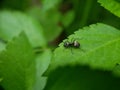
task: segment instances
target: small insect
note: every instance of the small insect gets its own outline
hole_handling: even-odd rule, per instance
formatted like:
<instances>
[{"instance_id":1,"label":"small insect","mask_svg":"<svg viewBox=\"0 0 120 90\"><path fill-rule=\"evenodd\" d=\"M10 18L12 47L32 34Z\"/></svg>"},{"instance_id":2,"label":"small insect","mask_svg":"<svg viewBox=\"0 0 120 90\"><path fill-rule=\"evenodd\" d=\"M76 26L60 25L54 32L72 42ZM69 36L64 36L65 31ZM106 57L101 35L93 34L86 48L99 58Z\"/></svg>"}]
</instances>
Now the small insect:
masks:
<instances>
[{"instance_id":1,"label":"small insect","mask_svg":"<svg viewBox=\"0 0 120 90\"><path fill-rule=\"evenodd\" d=\"M70 41L65 41L64 43L64 47L67 48L71 48L71 52L72 52L72 48L80 48L80 44L77 40L73 40L72 42L72 39L70 43Z\"/></svg>"},{"instance_id":2,"label":"small insect","mask_svg":"<svg viewBox=\"0 0 120 90\"><path fill-rule=\"evenodd\" d=\"M80 43L77 41L75 40L70 42L68 41L64 42L64 47L68 48L72 47L75 48L79 48L80 47Z\"/></svg>"}]
</instances>

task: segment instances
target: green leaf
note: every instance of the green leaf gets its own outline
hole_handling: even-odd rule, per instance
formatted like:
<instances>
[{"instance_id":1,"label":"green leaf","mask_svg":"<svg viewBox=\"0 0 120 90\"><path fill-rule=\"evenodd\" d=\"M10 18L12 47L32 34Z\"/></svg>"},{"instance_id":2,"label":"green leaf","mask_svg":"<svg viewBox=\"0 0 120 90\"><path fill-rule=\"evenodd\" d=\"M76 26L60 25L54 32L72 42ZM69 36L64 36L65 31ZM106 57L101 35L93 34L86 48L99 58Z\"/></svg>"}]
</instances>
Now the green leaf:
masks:
<instances>
[{"instance_id":1,"label":"green leaf","mask_svg":"<svg viewBox=\"0 0 120 90\"><path fill-rule=\"evenodd\" d=\"M31 18L31 17L19 12L1 11L0 14L0 37L4 39L5 40L10 40L15 36L16 36L22 31L24 31L26 34L29 40L33 47L40 46L45 46L46 44L46 42L43 34L43 30L41 26L40 26L38 22Z\"/></svg>"},{"instance_id":2,"label":"green leaf","mask_svg":"<svg viewBox=\"0 0 120 90\"><path fill-rule=\"evenodd\" d=\"M40 21L40 22L44 29L45 36L47 40L47 41L51 41L58 37L62 31L62 28L59 24L59 23L61 19L61 15L59 11L55 9L52 9L45 12L42 8L38 7L33 7L35 8L30 9L30 11L28 11L31 16Z\"/></svg>"},{"instance_id":3,"label":"green leaf","mask_svg":"<svg viewBox=\"0 0 120 90\"><path fill-rule=\"evenodd\" d=\"M46 39L49 41L53 41L54 40L60 35L64 28L68 27L70 25L74 18L75 14L73 10L68 11L68 12L63 14L57 9L56 8L45 11L44 12L43 8L41 8L37 6L38 7L32 7L29 11L28 9L28 14L30 15L39 21L40 21L40 22L43 27Z\"/></svg>"},{"instance_id":4,"label":"green leaf","mask_svg":"<svg viewBox=\"0 0 120 90\"><path fill-rule=\"evenodd\" d=\"M0 43L0 52L5 49L6 45L5 43L1 42Z\"/></svg>"},{"instance_id":5,"label":"green leaf","mask_svg":"<svg viewBox=\"0 0 120 90\"><path fill-rule=\"evenodd\" d=\"M93 68L97 68L109 70L113 69L116 64L116 63L120 63L120 59L119 55L120 49L119 42L120 44L120 31L110 26L103 24L95 24L90 26L79 30L69 37L69 41L71 41L71 39L77 39L81 45L79 50L79 48L76 49L72 48L72 53L70 48L67 48L63 47L63 43L60 44L60 47L55 50L53 59L51 65L50 69L48 70L55 68L59 66L65 66L66 64L70 64L74 65L79 64L85 65L88 64Z\"/></svg>"},{"instance_id":6,"label":"green leaf","mask_svg":"<svg viewBox=\"0 0 120 90\"><path fill-rule=\"evenodd\" d=\"M43 90L44 87L47 81L47 77L41 75L47 70L47 69L50 63L51 58L52 54L50 50L49 49L45 49L47 50L44 50L44 52L36 57L36 70L37 68L36 80L34 88L34 90Z\"/></svg>"},{"instance_id":7,"label":"green leaf","mask_svg":"<svg viewBox=\"0 0 120 90\"><path fill-rule=\"evenodd\" d=\"M120 1L118 0L98 0L99 3L105 8L117 16L120 17Z\"/></svg>"},{"instance_id":8,"label":"green leaf","mask_svg":"<svg viewBox=\"0 0 120 90\"><path fill-rule=\"evenodd\" d=\"M4 79L0 78L0 82Z\"/></svg>"},{"instance_id":9,"label":"green leaf","mask_svg":"<svg viewBox=\"0 0 120 90\"><path fill-rule=\"evenodd\" d=\"M106 90L106 88L109 90L116 90L120 89L118 82L119 84L120 82L120 78L116 78L111 72L113 72L120 77L120 68L116 68L120 63L120 59L119 55L120 51L120 31L113 27L103 24L97 23L99 24L94 24L79 30L74 33L76 34L71 35L68 37L68 41L72 41L70 40L75 39L81 44L80 48L66 48L62 45L65 43L61 43L58 48L54 51L54 53L50 66L45 74L49 76L48 82L46 86L45 90ZM119 74L118 72L119 70Z\"/></svg>"},{"instance_id":10,"label":"green leaf","mask_svg":"<svg viewBox=\"0 0 120 90\"><path fill-rule=\"evenodd\" d=\"M98 17L98 15L96 16L97 13L101 11L98 9L100 9L97 4L97 1L95 0L66 0L66 2L70 3L70 6L72 4L75 15L75 16L74 20L68 28L67 30L66 28L67 34L71 34L75 31L81 27L83 27L90 24L91 23L96 22L96 17ZM92 19L90 18L93 17ZM94 10L94 14L93 12ZM97 21L98 23L98 20Z\"/></svg>"},{"instance_id":11,"label":"green leaf","mask_svg":"<svg viewBox=\"0 0 120 90\"><path fill-rule=\"evenodd\" d=\"M53 0L55 1L51 0L42 0L43 8L45 10L47 10L57 7L55 6L61 2L61 0Z\"/></svg>"},{"instance_id":12,"label":"green leaf","mask_svg":"<svg viewBox=\"0 0 120 90\"><path fill-rule=\"evenodd\" d=\"M2 0L0 4L1 7L6 9L7 8L8 9L19 10L23 11L27 9L30 5L31 4L31 0L10 0L12 1L6 0Z\"/></svg>"},{"instance_id":13,"label":"green leaf","mask_svg":"<svg viewBox=\"0 0 120 90\"><path fill-rule=\"evenodd\" d=\"M89 69L91 68L85 67L76 66L72 67L67 66L63 68L60 67L50 74L48 80L47 84L44 90L118 90L120 89L119 84L120 86L120 78L113 77L111 73L106 71L93 70Z\"/></svg>"},{"instance_id":14,"label":"green leaf","mask_svg":"<svg viewBox=\"0 0 120 90\"><path fill-rule=\"evenodd\" d=\"M67 27L71 24L75 17L75 13L72 9L71 11L69 11L65 14L63 15L61 20L64 26Z\"/></svg>"},{"instance_id":15,"label":"green leaf","mask_svg":"<svg viewBox=\"0 0 120 90\"><path fill-rule=\"evenodd\" d=\"M4 88L6 90L33 90L33 86L35 78L35 60L33 51L31 46L25 34L23 33L21 33L19 37L13 38L15 39L10 42L9 42L6 48L6 50L0 53L0 77L3 77L3 82L2 80L1 84Z\"/></svg>"}]
</instances>

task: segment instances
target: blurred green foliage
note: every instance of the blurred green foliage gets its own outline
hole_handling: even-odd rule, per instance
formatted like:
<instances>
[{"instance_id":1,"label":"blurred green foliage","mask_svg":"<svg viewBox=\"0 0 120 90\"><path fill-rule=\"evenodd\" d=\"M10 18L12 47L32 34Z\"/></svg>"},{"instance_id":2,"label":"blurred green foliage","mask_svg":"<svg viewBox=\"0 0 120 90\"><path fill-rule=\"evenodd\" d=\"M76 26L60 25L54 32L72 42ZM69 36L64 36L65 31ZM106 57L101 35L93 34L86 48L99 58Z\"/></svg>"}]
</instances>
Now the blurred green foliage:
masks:
<instances>
[{"instance_id":1,"label":"blurred green foliage","mask_svg":"<svg viewBox=\"0 0 120 90\"><path fill-rule=\"evenodd\" d=\"M0 9L8 9L17 10L26 11L32 16L36 19L39 20L40 24L43 26L45 33L45 35L48 41L52 41L59 36L62 31L65 30L67 36L68 35L72 33L76 30L87 25L94 24L92 23L102 22L106 24L107 24L117 27L115 28L120 28L120 19L117 19L119 18L113 15L113 14L106 10L102 7L100 5L97 1L97 0L53 0L55 1L51 0L14 0L10 1L6 0L2 0L0 4L1 4L2 8ZM54 34L52 35L51 36L51 31ZM66 17L68 19L63 19ZM98 0L100 1L102 2L102 0ZM108 1L106 0L105 0L106 2ZM67 22L67 26L66 24ZM49 28L49 32L48 30ZM73 13L70 13L71 12Z\"/></svg>"},{"instance_id":2,"label":"blurred green foliage","mask_svg":"<svg viewBox=\"0 0 120 90\"><path fill-rule=\"evenodd\" d=\"M31 2L31 0L1 0L0 3L0 7L3 9L8 9L19 10L23 10L23 11L27 9L29 6L30 8Z\"/></svg>"},{"instance_id":3,"label":"blurred green foliage","mask_svg":"<svg viewBox=\"0 0 120 90\"><path fill-rule=\"evenodd\" d=\"M119 42L120 44L120 0L0 0L0 90L18 90L36 90L119 90L120 77L120 58L119 60L120 47ZM68 37L67 41L71 42L72 38L76 40L81 44L80 49L76 48L67 48L63 47L66 40L62 43L56 48L59 43L66 38ZM82 27L84 29L78 29Z\"/></svg>"},{"instance_id":4,"label":"blurred green foliage","mask_svg":"<svg viewBox=\"0 0 120 90\"><path fill-rule=\"evenodd\" d=\"M82 66L81 67L76 65L75 67L65 66L64 68L60 67L58 68L49 75L49 77L47 85L44 90L118 90L120 89L119 85L120 81L120 78L117 78L112 75L111 72L107 71L96 70L92 70L88 67Z\"/></svg>"}]
</instances>

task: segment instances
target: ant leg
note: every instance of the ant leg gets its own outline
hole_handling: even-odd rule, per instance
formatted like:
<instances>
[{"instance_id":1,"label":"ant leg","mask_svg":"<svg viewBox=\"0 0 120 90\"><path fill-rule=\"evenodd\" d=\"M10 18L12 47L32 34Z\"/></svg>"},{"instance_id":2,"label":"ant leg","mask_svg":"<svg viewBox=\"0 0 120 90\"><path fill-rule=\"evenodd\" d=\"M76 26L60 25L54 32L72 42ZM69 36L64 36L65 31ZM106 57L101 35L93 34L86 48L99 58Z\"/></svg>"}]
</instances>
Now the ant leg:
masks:
<instances>
[{"instance_id":1,"label":"ant leg","mask_svg":"<svg viewBox=\"0 0 120 90\"><path fill-rule=\"evenodd\" d=\"M81 40L83 38L79 39L81 38L73 38L72 37L71 42L73 42L77 40Z\"/></svg>"},{"instance_id":2,"label":"ant leg","mask_svg":"<svg viewBox=\"0 0 120 90\"><path fill-rule=\"evenodd\" d=\"M80 47L79 49L83 52L85 53L86 51L87 50L83 49Z\"/></svg>"},{"instance_id":3,"label":"ant leg","mask_svg":"<svg viewBox=\"0 0 120 90\"><path fill-rule=\"evenodd\" d=\"M72 37L71 42L73 42L77 40L81 40L83 38L73 38Z\"/></svg>"}]
</instances>

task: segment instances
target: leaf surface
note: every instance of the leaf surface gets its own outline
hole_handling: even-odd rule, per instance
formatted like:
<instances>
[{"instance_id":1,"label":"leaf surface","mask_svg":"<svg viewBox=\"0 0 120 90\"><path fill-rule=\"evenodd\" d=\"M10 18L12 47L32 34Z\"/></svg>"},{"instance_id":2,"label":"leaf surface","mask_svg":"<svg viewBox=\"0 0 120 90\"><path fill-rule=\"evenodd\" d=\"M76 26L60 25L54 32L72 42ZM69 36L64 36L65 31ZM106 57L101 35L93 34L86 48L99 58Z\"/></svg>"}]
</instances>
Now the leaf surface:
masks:
<instances>
[{"instance_id":1,"label":"leaf surface","mask_svg":"<svg viewBox=\"0 0 120 90\"><path fill-rule=\"evenodd\" d=\"M21 31L24 31L26 34L29 40L33 47L41 46L45 46L46 44L45 38L44 37L42 28L37 21L31 18L31 17L20 12L5 11L1 11L0 14L0 37L4 39L4 40L8 40L10 41L13 37L18 36L18 33L19 35Z\"/></svg>"},{"instance_id":2,"label":"leaf surface","mask_svg":"<svg viewBox=\"0 0 120 90\"><path fill-rule=\"evenodd\" d=\"M119 69L120 59L119 55L120 51L120 31L115 28L108 25L103 24L101 23L97 23L99 24L95 24L88 26L90 27L84 27L84 28L77 31L73 34L68 37L68 39L64 41L59 46L54 52L50 66L45 74L46 75L48 75L48 80L45 90L91 90L107 90L105 89L112 90L118 90L120 81L120 67ZM67 41L68 40L70 42L73 40L77 40L80 44L80 48L65 48L63 45L65 41ZM117 79L115 76L116 74L118 77ZM114 76L113 74L114 72Z\"/></svg>"},{"instance_id":3,"label":"leaf surface","mask_svg":"<svg viewBox=\"0 0 120 90\"><path fill-rule=\"evenodd\" d=\"M36 57L36 69L37 71L36 76L36 80L34 88L34 90L43 90L43 89L45 86L47 81L47 77L46 76L42 76L43 74L47 69L50 63L51 58L52 54L51 50L47 49L45 50L44 51L44 52L40 54Z\"/></svg>"},{"instance_id":4,"label":"leaf surface","mask_svg":"<svg viewBox=\"0 0 120 90\"><path fill-rule=\"evenodd\" d=\"M105 8L117 16L120 17L120 1L118 0L98 0L99 3Z\"/></svg>"},{"instance_id":5,"label":"leaf surface","mask_svg":"<svg viewBox=\"0 0 120 90\"><path fill-rule=\"evenodd\" d=\"M52 61L51 65L51 69L59 66L63 66L67 64L75 65L77 64L88 65L89 63L90 67L96 68L105 69L111 70L116 64L116 63L120 63L120 59L119 55L120 49L119 42L120 44L120 31L110 26L103 24L95 24L90 26L79 30L74 34L68 37L70 38L67 40L71 42L72 38L73 39L77 40L80 44L81 45L80 48L69 48L65 48L63 45L63 43L60 44L60 48L59 46L54 52L53 60ZM72 49L72 53L71 50L71 49Z\"/></svg>"},{"instance_id":6,"label":"leaf surface","mask_svg":"<svg viewBox=\"0 0 120 90\"><path fill-rule=\"evenodd\" d=\"M5 90L33 90L33 86L35 78L35 59L33 51L31 46L25 34L23 33L22 33L17 37L13 39L15 40L13 40L7 44L6 50L2 51L0 54L0 76L4 78L3 79L1 83Z\"/></svg>"}]
</instances>

